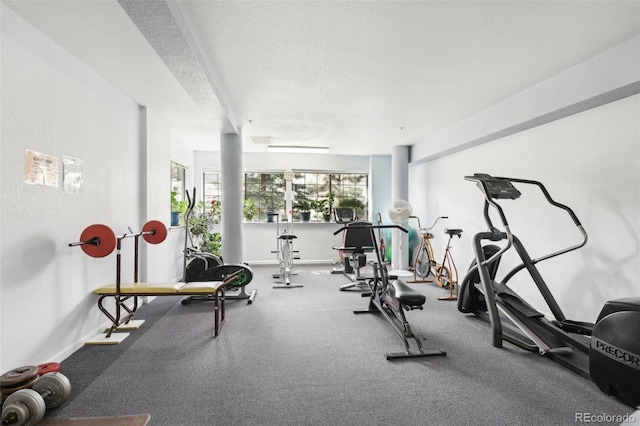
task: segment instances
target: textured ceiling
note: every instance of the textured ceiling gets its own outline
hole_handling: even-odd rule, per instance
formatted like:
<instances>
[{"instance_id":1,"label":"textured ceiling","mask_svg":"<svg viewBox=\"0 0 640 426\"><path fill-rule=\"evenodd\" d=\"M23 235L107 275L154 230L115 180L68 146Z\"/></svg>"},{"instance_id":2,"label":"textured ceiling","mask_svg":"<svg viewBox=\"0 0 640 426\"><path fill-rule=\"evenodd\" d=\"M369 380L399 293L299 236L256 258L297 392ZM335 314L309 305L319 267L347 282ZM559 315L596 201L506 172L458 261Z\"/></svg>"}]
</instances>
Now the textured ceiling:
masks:
<instances>
[{"instance_id":1,"label":"textured ceiling","mask_svg":"<svg viewBox=\"0 0 640 426\"><path fill-rule=\"evenodd\" d=\"M413 144L439 131L640 33L640 2L584 1L509 2L445 1L188 1L135 0L70 2L50 1L4 2L139 103L165 112L179 140L198 149L219 149L218 134L224 129L242 127L246 151L263 151L266 146L251 143L251 136L272 137L275 143L329 146L334 154L389 154L393 145Z\"/></svg>"}]
</instances>

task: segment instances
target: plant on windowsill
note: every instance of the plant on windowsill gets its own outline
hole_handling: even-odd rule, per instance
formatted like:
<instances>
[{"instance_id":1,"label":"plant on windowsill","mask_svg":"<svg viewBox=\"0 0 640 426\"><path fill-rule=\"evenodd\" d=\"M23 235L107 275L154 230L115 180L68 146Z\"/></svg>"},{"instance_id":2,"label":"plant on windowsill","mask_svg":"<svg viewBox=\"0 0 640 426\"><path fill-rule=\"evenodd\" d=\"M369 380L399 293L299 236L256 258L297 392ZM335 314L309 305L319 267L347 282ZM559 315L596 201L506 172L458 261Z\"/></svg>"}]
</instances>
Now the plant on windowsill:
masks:
<instances>
[{"instance_id":1,"label":"plant on windowsill","mask_svg":"<svg viewBox=\"0 0 640 426\"><path fill-rule=\"evenodd\" d=\"M177 201L177 192L172 190L170 199L171 205L171 226L178 226L188 206L188 201Z\"/></svg>"},{"instance_id":2,"label":"plant on windowsill","mask_svg":"<svg viewBox=\"0 0 640 426\"><path fill-rule=\"evenodd\" d=\"M299 199L294 206L294 208L300 212L301 220L304 222L310 222L311 203L309 200L305 199Z\"/></svg>"},{"instance_id":3,"label":"plant on windowsill","mask_svg":"<svg viewBox=\"0 0 640 426\"><path fill-rule=\"evenodd\" d=\"M275 204L276 197L281 198L281 195L275 195L271 192L267 192L261 196L264 206L268 206L269 210L266 213L266 218L267 222L274 222L278 214L276 207L275 209Z\"/></svg>"},{"instance_id":4,"label":"plant on windowsill","mask_svg":"<svg viewBox=\"0 0 640 426\"><path fill-rule=\"evenodd\" d=\"M326 199L316 199L310 201L310 208L315 212L314 217L315 219L322 212L326 203Z\"/></svg>"},{"instance_id":5,"label":"plant on windowsill","mask_svg":"<svg viewBox=\"0 0 640 426\"><path fill-rule=\"evenodd\" d=\"M359 218L363 217L365 207L363 202L356 198L340 198L338 201L338 208L351 208L356 212L356 216Z\"/></svg>"},{"instance_id":6,"label":"plant on windowsill","mask_svg":"<svg viewBox=\"0 0 640 426\"><path fill-rule=\"evenodd\" d=\"M334 193L329 193L326 198L322 200L322 210L323 218L325 222L329 222L331 219L331 214L335 197Z\"/></svg>"},{"instance_id":7,"label":"plant on windowsill","mask_svg":"<svg viewBox=\"0 0 640 426\"><path fill-rule=\"evenodd\" d=\"M257 206L255 204L254 200L250 198L244 200L242 210L243 217L244 217L246 221L252 221L253 217L259 214L259 210Z\"/></svg>"}]
</instances>

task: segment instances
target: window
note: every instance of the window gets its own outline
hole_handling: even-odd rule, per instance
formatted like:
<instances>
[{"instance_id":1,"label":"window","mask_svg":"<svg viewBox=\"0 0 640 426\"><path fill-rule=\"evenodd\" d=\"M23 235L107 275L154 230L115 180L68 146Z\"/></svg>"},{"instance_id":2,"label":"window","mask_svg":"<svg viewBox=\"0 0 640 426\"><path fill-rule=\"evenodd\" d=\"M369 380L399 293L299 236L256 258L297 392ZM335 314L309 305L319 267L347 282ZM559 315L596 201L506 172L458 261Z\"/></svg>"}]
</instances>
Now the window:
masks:
<instances>
[{"instance_id":1,"label":"window","mask_svg":"<svg viewBox=\"0 0 640 426\"><path fill-rule=\"evenodd\" d=\"M350 207L355 209L359 218L366 218L368 202L368 175L365 173L344 174L340 173L326 173L309 172L305 173L296 173L293 183L293 189L297 202L304 200L310 201L312 206L319 201L325 199L332 193L334 200L333 207ZM312 220L322 220L322 211L315 211L314 209Z\"/></svg>"},{"instance_id":2,"label":"window","mask_svg":"<svg viewBox=\"0 0 640 426\"><path fill-rule=\"evenodd\" d=\"M366 218L368 206L368 173L346 173L314 172L295 172L292 187L296 203L303 201L309 201L312 207L332 193L334 200L333 207L350 207L356 209L359 218ZM259 212L256 219L262 221L266 220L268 212L277 212L284 213L286 184L283 172L245 172L244 177L244 199L252 199L258 208ZM220 174L216 172L203 172L203 197L206 207L210 205L212 200L220 200L221 189ZM323 211L319 208L313 208L312 215L312 220L323 221ZM294 215L298 220L299 212L294 210Z\"/></svg>"},{"instance_id":3,"label":"window","mask_svg":"<svg viewBox=\"0 0 640 426\"><path fill-rule=\"evenodd\" d=\"M244 199L253 199L259 211L257 218L258 221L265 220L268 212L284 212L285 206L285 181L283 172L275 173L244 173Z\"/></svg>"},{"instance_id":4,"label":"window","mask_svg":"<svg viewBox=\"0 0 640 426\"><path fill-rule=\"evenodd\" d=\"M203 173L203 199L205 206L210 206L213 200L219 201L221 200L221 193L220 176L219 172L213 172L207 171Z\"/></svg>"},{"instance_id":5,"label":"window","mask_svg":"<svg viewBox=\"0 0 640 426\"><path fill-rule=\"evenodd\" d=\"M171 163L171 191L176 193L175 197L177 201L185 201L185 183L186 169L187 168L173 161Z\"/></svg>"},{"instance_id":6,"label":"window","mask_svg":"<svg viewBox=\"0 0 640 426\"><path fill-rule=\"evenodd\" d=\"M360 219L366 219L368 208L368 175L362 173L358 174L330 174L331 191L335 196L338 207L351 207L355 209Z\"/></svg>"}]
</instances>

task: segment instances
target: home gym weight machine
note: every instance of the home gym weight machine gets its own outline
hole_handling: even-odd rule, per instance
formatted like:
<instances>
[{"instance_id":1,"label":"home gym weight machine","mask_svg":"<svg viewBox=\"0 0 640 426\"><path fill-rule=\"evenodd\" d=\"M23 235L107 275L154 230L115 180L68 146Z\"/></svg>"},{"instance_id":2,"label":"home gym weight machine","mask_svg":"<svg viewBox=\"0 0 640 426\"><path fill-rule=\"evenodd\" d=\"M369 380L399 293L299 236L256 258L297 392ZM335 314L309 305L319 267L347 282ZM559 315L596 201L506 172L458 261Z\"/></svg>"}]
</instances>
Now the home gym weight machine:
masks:
<instances>
[{"instance_id":1,"label":"home gym weight machine","mask_svg":"<svg viewBox=\"0 0 640 426\"><path fill-rule=\"evenodd\" d=\"M422 310L426 297L394 276L389 275L380 249L376 244L375 229L396 228L408 234L407 230L398 225L373 225L369 223L360 223L358 226L369 231L369 246L373 246L377 261L372 262L373 270L373 277L366 280L370 293L366 295L370 298L368 308L364 310L355 310L354 314L373 313L381 313L403 340L405 348L403 352L390 353L386 354L387 360L422 357L445 356L446 352L439 350L429 350L425 349L420 338L414 334L410 325L406 318L404 311ZM411 349L410 339L416 342L417 350ZM334 236L346 230L346 226L335 231Z\"/></svg>"},{"instance_id":2,"label":"home gym weight machine","mask_svg":"<svg viewBox=\"0 0 640 426\"><path fill-rule=\"evenodd\" d=\"M476 183L485 196L484 218L489 230L475 235L473 245L475 259L461 285L458 309L464 313L472 313L490 322L492 331L492 345L500 348L505 340L523 349L541 353L587 378L591 378L604 393L617 395L624 403L636 408L640 403L640 297L631 297L607 301L599 314L595 324L569 320L565 316L538 269L537 264L583 247L587 241L587 233L571 208L555 201L542 183L532 180L492 176L485 174L476 174L464 178ZM583 238L579 243L533 260L520 240L512 231L499 201L519 199L522 194L513 184L530 185L539 189L548 203L568 214ZM507 285L510 279L525 268L555 319L550 319L528 303ZM521 263L509 271L500 282L495 279L499 263L503 255L513 247ZM490 206L497 214L501 223L501 229L494 226L490 217ZM482 246L484 240L496 243Z\"/></svg>"},{"instance_id":3,"label":"home gym weight machine","mask_svg":"<svg viewBox=\"0 0 640 426\"><path fill-rule=\"evenodd\" d=\"M183 281L187 283L192 282L222 281L228 275L236 271L239 267L231 265L225 265L221 257L216 256L211 253L203 251L197 248L194 243L190 227L190 222L191 216L196 205L196 189L194 186L193 191L193 198L190 197L189 191L185 191L188 204L184 215L185 229L185 236L183 258ZM233 287L228 290L232 293L225 293L225 299L236 299L247 300L247 304L252 304L257 293L257 289L253 289L248 294L244 286ZM184 306L194 300L209 300L211 297L207 295L192 295L184 298L181 302Z\"/></svg>"},{"instance_id":4,"label":"home gym weight machine","mask_svg":"<svg viewBox=\"0 0 640 426\"><path fill-rule=\"evenodd\" d=\"M293 270L293 266L294 260L299 259L298 255L299 251L293 249L293 240L297 238L292 232L293 225L291 220L287 220L287 225L280 229L280 213L274 213L276 220L276 232L277 250L270 252L276 254L278 259L280 269L278 273L271 275L275 279L282 279L281 283L273 285L273 288L292 288L303 287L303 284L293 284L290 277L295 274Z\"/></svg>"}]
</instances>

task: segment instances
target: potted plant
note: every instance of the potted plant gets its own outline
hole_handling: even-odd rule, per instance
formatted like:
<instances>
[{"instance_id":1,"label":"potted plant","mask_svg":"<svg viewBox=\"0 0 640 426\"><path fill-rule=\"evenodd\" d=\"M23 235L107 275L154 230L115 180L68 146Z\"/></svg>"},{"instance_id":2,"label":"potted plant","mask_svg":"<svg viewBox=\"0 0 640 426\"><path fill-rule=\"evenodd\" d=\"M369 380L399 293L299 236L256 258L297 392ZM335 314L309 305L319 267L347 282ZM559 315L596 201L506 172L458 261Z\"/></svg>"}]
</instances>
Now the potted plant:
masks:
<instances>
[{"instance_id":1,"label":"potted plant","mask_svg":"<svg viewBox=\"0 0 640 426\"><path fill-rule=\"evenodd\" d=\"M323 200L324 202L322 206L322 210L323 218L325 222L329 222L331 219L331 213L335 196L333 193L329 193L325 199Z\"/></svg>"},{"instance_id":2,"label":"potted plant","mask_svg":"<svg viewBox=\"0 0 640 426\"><path fill-rule=\"evenodd\" d=\"M301 216L301 220L304 222L309 222L310 220L311 208L311 203L309 200L305 199L300 199L300 200L296 202L294 208L299 211Z\"/></svg>"},{"instance_id":3,"label":"potted plant","mask_svg":"<svg viewBox=\"0 0 640 426\"><path fill-rule=\"evenodd\" d=\"M194 210L194 214L189 218L189 229L191 233L199 242L200 249L219 257L221 254L221 236L219 232L215 232L215 225L220 222L221 207L220 202L213 200L209 209L204 210L204 202L200 201Z\"/></svg>"},{"instance_id":4,"label":"potted plant","mask_svg":"<svg viewBox=\"0 0 640 426\"><path fill-rule=\"evenodd\" d=\"M316 199L310 201L310 205L311 209L315 212L316 216L320 215L324 209L325 203L326 205L326 200L324 199Z\"/></svg>"},{"instance_id":5,"label":"potted plant","mask_svg":"<svg viewBox=\"0 0 640 426\"><path fill-rule=\"evenodd\" d=\"M356 213L356 217L363 217L364 211L364 203L360 200L356 198L340 198L338 202L338 207L343 208L349 208L353 209Z\"/></svg>"},{"instance_id":6,"label":"potted plant","mask_svg":"<svg viewBox=\"0 0 640 426\"><path fill-rule=\"evenodd\" d=\"M259 210L252 198L248 198L244 200L244 201L242 209L242 213L245 220L250 221L254 218L253 217L259 213Z\"/></svg>"},{"instance_id":7,"label":"potted plant","mask_svg":"<svg viewBox=\"0 0 640 426\"><path fill-rule=\"evenodd\" d=\"M275 205L275 200L278 195L277 195L272 192L261 193L261 197L264 206L268 206L269 210L266 212L266 216L267 222L274 222L278 214Z\"/></svg>"},{"instance_id":8,"label":"potted plant","mask_svg":"<svg viewBox=\"0 0 640 426\"><path fill-rule=\"evenodd\" d=\"M170 199L171 201L171 226L179 226L181 216L185 213L188 203L187 201L177 201L177 192L172 190Z\"/></svg>"}]
</instances>

